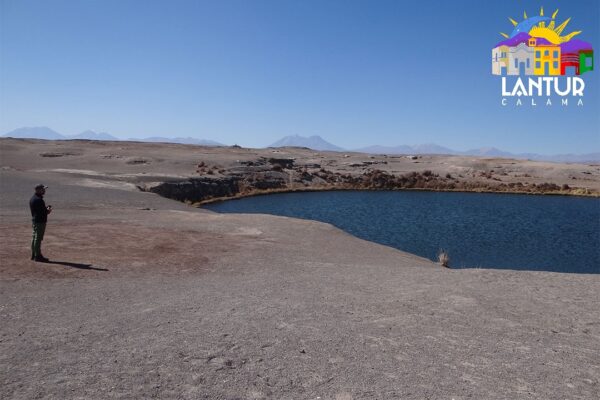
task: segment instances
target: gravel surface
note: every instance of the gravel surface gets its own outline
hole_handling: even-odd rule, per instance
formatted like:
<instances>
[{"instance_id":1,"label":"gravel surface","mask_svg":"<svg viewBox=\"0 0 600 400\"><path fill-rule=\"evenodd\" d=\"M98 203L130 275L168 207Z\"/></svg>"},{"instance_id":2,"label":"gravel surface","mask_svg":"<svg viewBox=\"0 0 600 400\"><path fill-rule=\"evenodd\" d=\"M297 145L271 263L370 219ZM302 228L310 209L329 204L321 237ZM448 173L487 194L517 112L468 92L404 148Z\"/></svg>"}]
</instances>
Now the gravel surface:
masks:
<instances>
[{"instance_id":1,"label":"gravel surface","mask_svg":"<svg viewBox=\"0 0 600 400\"><path fill-rule=\"evenodd\" d=\"M97 399L120 398L201 399L596 399L600 388L600 276L499 270L447 270L422 258L355 238L327 224L268 215L216 214L139 191L126 179L105 178L104 185L96 161L79 160L76 175L70 156L23 159L28 150L40 154L39 143L2 142L0 183L0 399ZM49 264L29 261L30 226L27 203L37 182L49 184L46 201L54 206L43 245ZM172 157L170 145L165 145L163 158ZM163 173L181 174L176 165ZM48 144L45 152L56 152L55 145ZM145 156L141 149L130 157Z\"/></svg>"}]
</instances>

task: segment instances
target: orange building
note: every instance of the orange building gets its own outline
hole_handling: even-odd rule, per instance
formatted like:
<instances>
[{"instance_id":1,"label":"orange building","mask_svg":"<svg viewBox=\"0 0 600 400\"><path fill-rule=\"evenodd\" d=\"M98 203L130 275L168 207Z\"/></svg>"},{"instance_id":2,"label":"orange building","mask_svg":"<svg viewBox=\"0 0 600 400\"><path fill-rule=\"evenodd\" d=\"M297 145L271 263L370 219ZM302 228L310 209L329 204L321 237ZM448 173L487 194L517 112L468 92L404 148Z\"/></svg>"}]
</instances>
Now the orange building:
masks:
<instances>
[{"instance_id":1,"label":"orange building","mask_svg":"<svg viewBox=\"0 0 600 400\"><path fill-rule=\"evenodd\" d=\"M534 58L534 75L561 75L561 49L558 45L550 44L538 44L537 38L530 38L528 44L531 47L535 47Z\"/></svg>"}]
</instances>

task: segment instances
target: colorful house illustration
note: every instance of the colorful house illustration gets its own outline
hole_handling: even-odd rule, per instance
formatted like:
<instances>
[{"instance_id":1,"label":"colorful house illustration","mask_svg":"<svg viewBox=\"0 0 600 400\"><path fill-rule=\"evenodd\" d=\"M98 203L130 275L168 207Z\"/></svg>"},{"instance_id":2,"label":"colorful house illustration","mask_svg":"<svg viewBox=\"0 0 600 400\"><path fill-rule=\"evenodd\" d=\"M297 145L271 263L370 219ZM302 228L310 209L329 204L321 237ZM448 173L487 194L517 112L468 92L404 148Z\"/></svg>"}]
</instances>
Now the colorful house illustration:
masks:
<instances>
[{"instance_id":1,"label":"colorful house illustration","mask_svg":"<svg viewBox=\"0 0 600 400\"><path fill-rule=\"evenodd\" d=\"M494 48L492 54L492 73L496 75L519 75L523 73L529 75L533 74L534 68L534 51L524 43L521 43L515 47L505 46L505 45Z\"/></svg>"},{"instance_id":2,"label":"colorful house illustration","mask_svg":"<svg viewBox=\"0 0 600 400\"><path fill-rule=\"evenodd\" d=\"M594 66L593 50L587 43L579 41L572 41L562 46L561 65L561 75L568 75L568 68L574 70L576 75L582 74L588 71L592 71Z\"/></svg>"},{"instance_id":3,"label":"colorful house illustration","mask_svg":"<svg viewBox=\"0 0 600 400\"><path fill-rule=\"evenodd\" d=\"M593 71L594 67L594 63L593 50L589 49L591 50L580 50L579 54L580 64L580 73L582 74L588 71Z\"/></svg>"},{"instance_id":4,"label":"colorful house illustration","mask_svg":"<svg viewBox=\"0 0 600 400\"><path fill-rule=\"evenodd\" d=\"M552 43L542 38L523 37L502 42L492 50L492 75L536 75L540 76L547 75L551 76L566 75L579 75L594 69L594 53L592 47L589 43L578 40L574 40L558 45Z\"/></svg>"},{"instance_id":5,"label":"colorful house illustration","mask_svg":"<svg viewBox=\"0 0 600 400\"><path fill-rule=\"evenodd\" d=\"M524 43L522 43L514 47L509 48L508 55L508 69L507 71L508 75L519 75L523 74L530 75L534 73L534 49L531 48Z\"/></svg>"},{"instance_id":6,"label":"colorful house illustration","mask_svg":"<svg viewBox=\"0 0 600 400\"><path fill-rule=\"evenodd\" d=\"M508 54L509 46L499 46L494 48L492 52L492 73L495 75L506 75L508 67Z\"/></svg>"},{"instance_id":7,"label":"colorful house illustration","mask_svg":"<svg viewBox=\"0 0 600 400\"><path fill-rule=\"evenodd\" d=\"M569 75L579 75L594 69L594 54L591 44L572 37L579 35L581 31L564 34L563 32L571 18L558 25L556 18L559 10L554 11L551 17L545 15L542 7L539 16L528 17L525 12L522 23L509 18L514 27L512 34L501 33L506 39L495 46L492 50L492 74L497 75L544 75L548 76Z\"/></svg>"},{"instance_id":8,"label":"colorful house illustration","mask_svg":"<svg viewBox=\"0 0 600 400\"><path fill-rule=\"evenodd\" d=\"M532 43L535 49L534 68L534 75L561 75L561 50L560 46L552 44L540 44L536 38L532 38L529 40L530 46Z\"/></svg>"}]
</instances>

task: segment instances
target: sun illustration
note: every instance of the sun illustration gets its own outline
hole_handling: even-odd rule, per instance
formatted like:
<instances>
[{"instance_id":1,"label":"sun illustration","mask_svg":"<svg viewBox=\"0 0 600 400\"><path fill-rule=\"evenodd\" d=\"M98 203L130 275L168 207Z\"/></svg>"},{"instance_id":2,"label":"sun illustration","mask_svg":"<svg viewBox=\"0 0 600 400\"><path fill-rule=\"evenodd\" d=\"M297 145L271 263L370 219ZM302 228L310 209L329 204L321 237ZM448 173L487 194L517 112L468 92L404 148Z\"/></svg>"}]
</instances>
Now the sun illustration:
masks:
<instances>
[{"instance_id":1,"label":"sun illustration","mask_svg":"<svg viewBox=\"0 0 600 400\"><path fill-rule=\"evenodd\" d=\"M514 27L511 35L504 33L499 33L506 38L511 38L522 32L527 33L533 37L545 39L556 45L570 41L575 36L581 33L581 31L572 32L564 36L560 36L572 18L569 18L556 27L556 17L558 13L558 9L553 13L551 17L544 16L544 10L542 6L539 16L528 17L525 11L523 16L524 20L519 23L512 18L508 18Z\"/></svg>"}]
</instances>

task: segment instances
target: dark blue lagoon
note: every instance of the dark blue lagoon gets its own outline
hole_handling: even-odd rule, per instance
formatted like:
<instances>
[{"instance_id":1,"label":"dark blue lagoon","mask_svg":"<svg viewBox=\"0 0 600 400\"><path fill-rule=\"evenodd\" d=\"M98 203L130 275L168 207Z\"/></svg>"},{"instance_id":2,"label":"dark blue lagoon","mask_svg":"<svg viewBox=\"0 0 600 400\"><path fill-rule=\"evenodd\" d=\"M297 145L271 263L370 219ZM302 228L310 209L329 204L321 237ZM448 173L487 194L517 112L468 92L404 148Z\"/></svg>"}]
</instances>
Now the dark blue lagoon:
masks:
<instances>
[{"instance_id":1,"label":"dark blue lagoon","mask_svg":"<svg viewBox=\"0 0 600 400\"><path fill-rule=\"evenodd\" d=\"M263 213L317 220L330 223L358 237L390 246L434 260L441 248L450 254L452 268L492 268L585 273L600 273L600 199L571 197L441 192L394 191L330 191L265 195L211 204L205 208L224 213Z\"/></svg>"}]
</instances>

